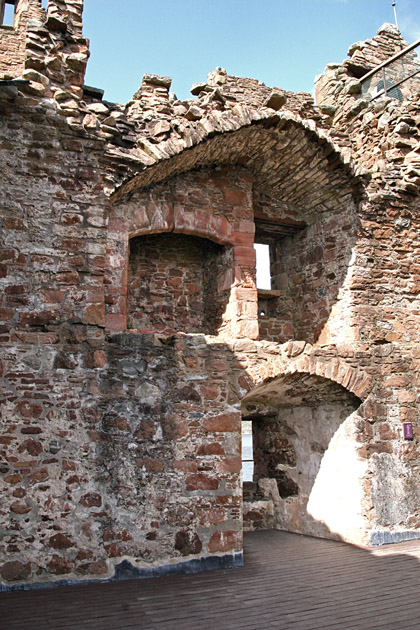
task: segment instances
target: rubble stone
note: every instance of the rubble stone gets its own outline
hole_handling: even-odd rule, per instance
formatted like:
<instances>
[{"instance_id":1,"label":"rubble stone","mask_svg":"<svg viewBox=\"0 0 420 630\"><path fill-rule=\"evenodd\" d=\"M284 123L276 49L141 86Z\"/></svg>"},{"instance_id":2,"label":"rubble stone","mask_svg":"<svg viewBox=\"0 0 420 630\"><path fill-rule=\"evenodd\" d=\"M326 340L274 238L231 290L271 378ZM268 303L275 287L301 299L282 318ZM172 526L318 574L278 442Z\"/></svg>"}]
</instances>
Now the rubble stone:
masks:
<instances>
[{"instance_id":1,"label":"rubble stone","mask_svg":"<svg viewBox=\"0 0 420 630\"><path fill-rule=\"evenodd\" d=\"M47 13L37 0L18 0L15 28L0 28L0 142L2 189L0 229L0 400L1 508L0 572L5 589L24 583L111 578L123 559L142 569L177 565L189 570L215 556L228 567L242 550L242 530L273 527L362 544L398 533L412 537L419 503L420 264L418 200L420 181L419 92L402 89L402 101L390 95L372 100L360 92L360 78L406 45L396 28L387 24L370 40L352 45L346 61L329 65L316 82L316 105L310 94L286 92L253 79L233 77L220 67L191 89L195 98L181 102L169 93L171 78L148 74L127 106L103 101L103 92L83 85L89 42L82 36L82 0L49 0ZM241 487L241 419L251 422L254 439L254 480ZM269 244L271 289L257 289L254 243ZM405 421L413 424L414 437L408 445L402 429Z\"/></svg>"}]
</instances>

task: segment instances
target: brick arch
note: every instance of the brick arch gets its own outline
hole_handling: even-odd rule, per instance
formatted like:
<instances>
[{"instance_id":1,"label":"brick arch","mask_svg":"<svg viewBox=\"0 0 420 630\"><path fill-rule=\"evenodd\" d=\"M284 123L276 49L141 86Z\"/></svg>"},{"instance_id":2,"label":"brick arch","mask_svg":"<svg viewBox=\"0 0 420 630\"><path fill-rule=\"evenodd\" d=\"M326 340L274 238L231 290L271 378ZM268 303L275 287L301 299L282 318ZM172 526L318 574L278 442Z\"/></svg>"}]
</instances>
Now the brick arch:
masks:
<instances>
[{"instance_id":1,"label":"brick arch","mask_svg":"<svg viewBox=\"0 0 420 630\"><path fill-rule=\"evenodd\" d=\"M169 201L159 201L151 197L148 202L126 210L123 203L118 207L119 212L111 212L109 217L107 241L107 257L106 268L107 272L106 287L106 302L105 325L110 332L121 332L127 329L127 289L130 240L138 236L168 233L175 233L207 239L225 247L233 247L235 236L231 225L224 216L212 214L211 209L200 207L185 210L180 203Z\"/></svg>"},{"instance_id":2,"label":"brick arch","mask_svg":"<svg viewBox=\"0 0 420 630\"><path fill-rule=\"evenodd\" d=\"M370 391L371 387L369 376L363 371L358 368L352 367L342 359L338 358L332 358L327 360L314 356L310 357L305 355L297 357L296 360L292 360L288 366L284 369L281 375L296 374L310 374L330 380L340 385L355 395L362 400L366 399Z\"/></svg>"},{"instance_id":3,"label":"brick arch","mask_svg":"<svg viewBox=\"0 0 420 630\"><path fill-rule=\"evenodd\" d=\"M115 188L110 197L111 204L117 204L135 192L189 171L221 164L229 165L240 164L249 168L255 178L256 188L284 195L287 202L294 203L302 208L312 205L321 211L332 204L340 208L342 197L350 195L357 202L363 195L364 183L349 160L348 155L310 121L298 119L293 112L284 111L274 114L266 109L260 110L246 109L233 112L213 112L207 117L205 127L200 120L200 131L186 144L169 137L158 145L161 157L157 157L139 173ZM301 184L309 179L313 180L315 188L303 191ZM295 156L299 155L298 168L290 167Z\"/></svg>"},{"instance_id":4,"label":"brick arch","mask_svg":"<svg viewBox=\"0 0 420 630\"><path fill-rule=\"evenodd\" d=\"M252 422L254 471L252 487L245 487L246 493L258 492L273 501L274 515L268 526L299 533L327 538L337 538L351 541L363 534L365 521L359 509L363 500L368 499L369 487L365 485L368 469L366 453L369 453L370 425L366 411L371 388L368 375L359 367L348 364L345 358L338 356L327 356L323 348L306 346L301 342L291 342L278 348L280 354L267 358L267 370L262 379L243 399L241 407L242 418ZM246 523L252 510L252 503L244 517ZM328 353L334 352L334 348L328 347Z\"/></svg>"},{"instance_id":5,"label":"brick arch","mask_svg":"<svg viewBox=\"0 0 420 630\"><path fill-rule=\"evenodd\" d=\"M247 370L247 376L242 378L242 384L247 391L244 398L268 383L284 376L293 375L312 375L327 379L342 386L361 400L365 401L371 393L372 387L371 377L362 369L351 365L344 359L338 356L320 356L316 354L317 348L300 341L291 341L279 346L276 354L268 355L266 364L258 367L258 371L253 373L252 369Z\"/></svg>"}]
</instances>

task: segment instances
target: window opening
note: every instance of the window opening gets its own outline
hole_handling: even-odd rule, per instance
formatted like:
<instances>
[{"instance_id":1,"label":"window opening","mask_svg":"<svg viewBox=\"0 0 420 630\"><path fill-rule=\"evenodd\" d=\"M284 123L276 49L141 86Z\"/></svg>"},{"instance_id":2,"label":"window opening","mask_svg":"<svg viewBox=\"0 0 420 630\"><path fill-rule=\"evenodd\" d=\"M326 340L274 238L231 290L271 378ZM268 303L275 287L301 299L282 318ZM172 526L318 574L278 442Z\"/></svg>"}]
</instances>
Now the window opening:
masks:
<instances>
[{"instance_id":1,"label":"window opening","mask_svg":"<svg viewBox=\"0 0 420 630\"><path fill-rule=\"evenodd\" d=\"M14 23L15 5L15 1L5 0L4 6L3 9L4 13L3 14L2 26L9 26L13 27Z\"/></svg>"},{"instance_id":2,"label":"window opening","mask_svg":"<svg viewBox=\"0 0 420 630\"><path fill-rule=\"evenodd\" d=\"M242 421L242 462L243 482L253 481L254 469L253 446L252 421Z\"/></svg>"},{"instance_id":3,"label":"window opening","mask_svg":"<svg viewBox=\"0 0 420 630\"><path fill-rule=\"evenodd\" d=\"M42 0L42 9L43 7L46 11L48 7L48 0Z\"/></svg>"},{"instance_id":4,"label":"window opening","mask_svg":"<svg viewBox=\"0 0 420 630\"><path fill-rule=\"evenodd\" d=\"M255 243L254 248L256 252L256 274L257 288L265 290L271 290L271 282L270 259L270 247L268 244L260 243Z\"/></svg>"}]
</instances>

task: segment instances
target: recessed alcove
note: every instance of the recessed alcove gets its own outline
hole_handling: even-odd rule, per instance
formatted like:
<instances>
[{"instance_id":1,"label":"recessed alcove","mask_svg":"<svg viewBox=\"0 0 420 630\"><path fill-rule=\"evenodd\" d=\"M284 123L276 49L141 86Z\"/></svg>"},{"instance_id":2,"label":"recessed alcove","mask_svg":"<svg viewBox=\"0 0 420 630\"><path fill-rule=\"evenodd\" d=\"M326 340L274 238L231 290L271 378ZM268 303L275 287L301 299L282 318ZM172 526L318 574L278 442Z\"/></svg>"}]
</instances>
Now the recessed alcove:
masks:
<instances>
[{"instance_id":1,"label":"recessed alcove","mask_svg":"<svg viewBox=\"0 0 420 630\"><path fill-rule=\"evenodd\" d=\"M223 322L223 316L230 293L229 271L232 267L231 250L204 238L189 235L172 233L161 233L131 238L130 245L127 290L127 328L144 331L154 331L168 334L176 332L216 334Z\"/></svg>"},{"instance_id":2,"label":"recessed alcove","mask_svg":"<svg viewBox=\"0 0 420 630\"><path fill-rule=\"evenodd\" d=\"M363 499L362 480L366 472L366 464L358 454L360 446L358 429L359 419L357 413L361 400L341 385L328 379L310 374L297 373L282 376L261 385L245 397L242 404L243 419L252 424L253 463L253 480L244 485L244 499L247 503L243 513L247 528L259 528L272 527L271 513L274 504L274 527L321 537L350 539L356 530L363 527L360 505Z\"/></svg>"}]
</instances>

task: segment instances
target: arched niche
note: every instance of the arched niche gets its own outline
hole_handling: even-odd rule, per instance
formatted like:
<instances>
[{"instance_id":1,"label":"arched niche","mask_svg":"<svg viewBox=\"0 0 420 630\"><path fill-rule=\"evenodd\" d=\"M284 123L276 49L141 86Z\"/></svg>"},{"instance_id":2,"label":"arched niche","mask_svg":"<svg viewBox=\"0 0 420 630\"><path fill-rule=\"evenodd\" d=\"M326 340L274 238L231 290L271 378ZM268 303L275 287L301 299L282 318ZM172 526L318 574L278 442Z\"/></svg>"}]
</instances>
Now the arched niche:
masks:
<instances>
[{"instance_id":1,"label":"arched niche","mask_svg":"<svg viewBox=\"0 0 420 630\"><path fill-rule=\"evenodd\" d=\"M252 500L269 501L274 514L272 525L277 528L298 533L361 543L366 528L365 489L367 462L358 454L363 442L362 421L357 411L362 401L353 393L335 381L309 373L284 374L261 385L246 395L242 403L242 418L252 422L253 438L254 473L253 483L245 487L245 497L250 495ZM257 512L244 501L245 525L248 511ZM268 519L262 514L261 523Z\"/></svg>"},{"instance_id":2,"label":"arched niche","mask_svg":"<svg viewBox=\"0 0 420 630\"><path fill-rule=\"evenodd\" d=\"M167 334L178 332L191 333L216 334L222 325L230 293L230 283L226 281L226 270L231 268L232 250L208 239L180 233L157 233L131 238L129 244L129 257L127 287L127 328L132 330L151 331Z\"/></svg>"}]
</instances>

